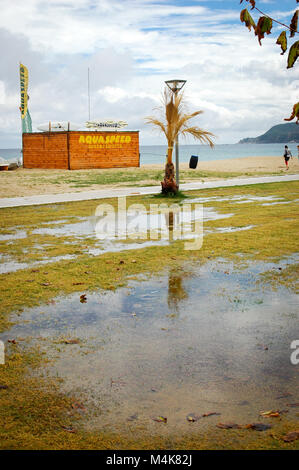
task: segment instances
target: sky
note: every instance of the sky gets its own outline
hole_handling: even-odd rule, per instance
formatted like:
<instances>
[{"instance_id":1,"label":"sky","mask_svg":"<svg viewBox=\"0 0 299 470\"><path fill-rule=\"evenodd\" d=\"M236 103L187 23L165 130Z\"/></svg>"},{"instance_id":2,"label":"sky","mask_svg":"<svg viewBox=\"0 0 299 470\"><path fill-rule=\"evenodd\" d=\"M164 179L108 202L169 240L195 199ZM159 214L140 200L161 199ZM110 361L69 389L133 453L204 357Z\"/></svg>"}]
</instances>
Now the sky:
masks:
<instances>
[{"instance_id":1,"label":"sky","mask_svg":"<svg viewBox=\"0 0 299 470\"><path fill-rule=\"evenodd\" d=\"M158 114L166 79L187 79L184 89L186 105L191 112L199 109L205 111L192 122L217 136L215 143L236 143L242 138L260 135L290 115L293 104L298 101L299 74L297 63L292 69L286 70L287 55L280 55L280 47L274 43L283 26L275 25L272 34L265 38L261 48L256 37L240 21L240 10L250 6L245 0L241 6L239 0L13 0L0 0L0 148L21 147L21 133L19 77L19 61L28 67L29 73L29 107L34 129L41 123L52 121L71 121L83 125L88 118L87 73L90 68L91 119L126 120L129 130L140 130L140 145L165 144L164 136L144 122L146 116ZM256 0L256 5L264 12L284 23L289 23L297 5L296 0ZM187 140L185 144L192 144L193 140ZM256 20L259 15L253 12L253 16Z\"/></svg>"}]
</instances>

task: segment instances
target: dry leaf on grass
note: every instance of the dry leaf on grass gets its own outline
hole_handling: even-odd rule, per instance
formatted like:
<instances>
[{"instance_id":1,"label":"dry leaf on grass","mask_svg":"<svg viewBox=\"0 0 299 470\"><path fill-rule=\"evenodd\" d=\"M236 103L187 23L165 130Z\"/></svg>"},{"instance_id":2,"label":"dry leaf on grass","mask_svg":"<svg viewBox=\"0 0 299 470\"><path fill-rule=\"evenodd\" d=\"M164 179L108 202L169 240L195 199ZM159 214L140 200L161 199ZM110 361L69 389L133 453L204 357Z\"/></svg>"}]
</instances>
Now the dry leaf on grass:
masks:
<instances>
[{"instance_id":1,"label":"dry leaf on grass","mask_svg":"<svg viewBox=\"0 0 299 470\"><path fill-rule=\"evenodd\" d=\"M70 433L75 433L77 432L76 429L75 429L71 427L66 426L62 426L62 429Z\"/></svg>"},{"instance_id":2,"label":"dry leaf on grass","mask_svg":"<svg viewBox=\"0 0 299 470\"><path fill-rule=\"evenodd\" d=\"M283 437L284 442L292 442L298 439L299 439L299 431L294 431L290 432Z\"/></svg>"},{"instance_id":3,"label":"dry leaf on grass","mask_svg":"<svg viewBox=\"0 0 299 470\"><path fill-rule=\"evenodd\" d=\"M86 411L86 409L83 404L78 402L73 402L75 403L72 403L71 407L76 410L79 410Z\"/></svg>"},{"instance_id":4,"label":"dry leaf on grass","mask_svg":"<svg viewBox=\"0 0 299 470\"><path fill-rule=\"evenodd\" d=\"M161 423L167 423L167 418L162 416L160 416L152 418L154 421Z\"/></svg>"},{"instance_id":5,"label":"dry leaf on grass","mask_svg":"<svg viewBox=\"0 0 299 470\"><path fill-rule=\"evenodd\" d=\"M246 429L252 429L256 431L265 431L273 427L271 426L273 425L261 423L252 423L245 426Z\"/></svg>"},{"instance_id":6,"label":"dry leaf on grass","mask_svg":"<svg viewBox=\"0 0 299 470\"><path fill-rule=\"evenodd\" d=\"M63 340L63 343L66 344L79 344L80 342L80 340L78 339L67 339Z\"/></svg>"},{"instance_id":7,"label":"dry leaf on grass","mask_svg":"<svg viewBox=\"0 0 299 470\"><path fill-rule=\"evenodd\" d=\"M291 396L292 396L292 394L287 392L288 393L285 393L281 395L276 397L276 399L280 399L287 398Z\"/></svg>"},{"instance_id":8,"label":"dry leaf on grass","mask_svg":"<svg viewBox=\"0 0 299 470\"><path fill-rule=\"evenodd\" d=\"M193 413L189 413L191 414L188 414L186 418L188 422L194 422L198 421L201 417L200 415L197 415Z\"/></svg>"},{"instance_id":9,"label":"dry leaf on grass","mask_svg":"<svg viewBox=\"0 0 299 470\"><path fill-rule=\"evenodd\" d=\"M216 425L218 428L225 429L241 429L242 427L242 426L235 423L229 422L225 423L219 423Z\"/></svg>"},{"instance_id":10,"label":"dry leaf on grass","mask_svg":"<svg viewBox=\"0 0 299 470\"><path fill-rule=\"evenodd\" d=\"M280 413L279 410L271 410L269 411L260 411L260 416L267 417L267 418L274 417L280 417Z\"/></svg>"},{"instance_id":11,"label":"dry leaf on grass","mask_svg":"<svg viewBox=\"0 0 299 470\"><path fill-rule=\"evenodd\" d=\"M208 412L210 413L205 413L201 416L203 417L207 417L217 415L221 415L221 413L217 412Z\"/></svg>"},{"instance_id":12,"label":"dry leaf on grass","mask_svg":"<svg viewBox=\"0 0 299 470\"><path fill-rule=\"evenodd\" d=\"M138 419L138 415L137 413L133 415L132 415L127 418L127 421L134 421Z\"/></svg>"}]
</instances>

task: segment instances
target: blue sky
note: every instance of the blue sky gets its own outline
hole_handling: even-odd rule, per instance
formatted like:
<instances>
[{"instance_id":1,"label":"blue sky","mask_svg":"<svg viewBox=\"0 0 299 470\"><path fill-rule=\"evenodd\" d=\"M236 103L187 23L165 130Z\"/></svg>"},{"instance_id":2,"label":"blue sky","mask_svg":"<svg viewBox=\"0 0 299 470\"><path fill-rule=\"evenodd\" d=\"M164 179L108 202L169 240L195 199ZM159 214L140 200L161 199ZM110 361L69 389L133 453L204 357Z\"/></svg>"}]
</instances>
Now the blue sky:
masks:
<instances>
[{"instance_id":1,"label":"blue sky","mask_svg":"<svg viewBox=\"0 0 299 470\"><path fill-rule=\"evenodd\" d=\"M276 24L272 34L264 39L262 48L253 33L248 31L239 19L241 8L251 8L245 0L241 6L238 0L60 0L32 0L8 2L0 0L1 13L0 22L1 55L0 60L0 148L20 146L19 86L18 65L20 60L29 68L30 80L29 89L30 101L29 105L34 127L44 121L69 120L83 124L87 118L87 69L90 68L92 118L127 120L130 129L140 129L141 144L163 144L163 138L144 124L144 117L153 113L153 109L159 105L165 80L179 77L186 80L185 97L190 110L202 109L204 112L195 123L216 134L218 143L233 143L244 137L259 135L275 124L280 123L290 114L292 104L298 100L299 69L286 70L286 56L281 56L279 46L275 45L276 37L283 28ZM263 11L288 24L297 4L295 0L257 0L256 5ZM254 18L258 19L258 13L253 13Z\"/></svg>"}]
</instances>

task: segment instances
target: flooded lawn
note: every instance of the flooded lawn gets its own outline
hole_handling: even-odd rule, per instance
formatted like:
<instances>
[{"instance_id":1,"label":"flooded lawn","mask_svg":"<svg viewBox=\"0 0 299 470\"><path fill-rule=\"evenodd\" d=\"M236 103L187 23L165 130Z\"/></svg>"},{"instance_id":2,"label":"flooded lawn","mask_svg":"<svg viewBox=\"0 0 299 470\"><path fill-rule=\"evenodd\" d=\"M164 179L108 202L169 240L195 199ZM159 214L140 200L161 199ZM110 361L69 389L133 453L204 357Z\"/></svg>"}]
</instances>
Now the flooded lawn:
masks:
<instances>
[{"instance_id":1,"label":"flooded lawn","mask_svg":"<svg viewBox=\"0 0 299 470\"><path fill-rule=\"evenodd\" d=\"M190 211L181 211L181 206L177 205L176 209L172 210L168 208L161 211L154 210L146 212L131 210L124 214L118 213L118 218L113 217L104 223L102 216L77 217L81 221L70 223L60 220L51 223L51 227L47 227L48 223L43 223L42 227L31 230L28 234L25 230L17 230L13 233L4 234L0 240L5 241L9 244L13 244L13 240L39 235L44 236L54 236L59 244L59 237L69 237L68 241L64 241L65 244L71 244L72 240L81 241L87 244L91 242L91 246L85 246L84 252L90 255L97 256L104 253L138 249L153 246L164 246L176 239L193 239L201 235L194 230L194 225L198 222L205 222L233 217L233 213L222 214L209 207L196 209L192 206ZM24 269L65 259L77 258L74 254L56 257L47 257L43 260L29 263L19 262L12 257L0 255L0 274ZM47 252L47 243L34 246L35 250L40 250L41 255L44 248Z\"/></svg>"},{"instance_id":2,"label":"flooded lawn","mask_svg":"<svg viewBox=\"0 0 299 470\"><path fill-rule=\"evenodd\" d=\"M173 433L204 428L217 423L231 421L242 424L260 421L268 423L276 420L259 416L259 411L276 410L288 410L288 416L296 417L296 408L287 405L299 401L298 388L299 383L298 370L290 361L290 343L299 337L298 318L298 300L295 294L283 287L273 291L268 285L257 283L259 274L272 269L276 272L295 261L293 257L277 264L261 262L239 267L226 260L211 261L201 266L187 262L182 269L169 270L166 274L137 281L130 281L129 286L116 291L82 292L54 299L53 303L25 310L10 331L0 336L2 340L24 338L30 338L29 344L39 344L52 361L39 373L63 379L62 390L75 397L87 409L83 423L87 429L125 430L128 426L139 427L155 432ZM188 422L187 415L201 415L209 413L220 414L203 417L195 422ZM152 420L161 416L167 418L167 424ZM86 294L86 300L79 301L82 294Z\"/></svg>"},{"instance_id":3,"label":"flooded lawn","mask_svg":"<svg viewBox=\"0 0 299 470\"><path fill-rule=\"evenodd\" d=\"M4 251L1 256L0 273L12 272L62 260L75 259L82 255L98 256L102 254L131 250L155 246L166 246L172 241L181 239L190 240L198 238L201 234L195 233L194 227L200 220L204 224L203 235L249 231L258 225L254 223L249 223L243 219L240 223L234 223L244 206L248 212L248 206L259 207L266 206L265 211L270 210L271 206L286 208L290 203L297 204L298 198L291 201L282 196L272 195L257 195L247 194L190 197L182 200L173 205L174 209L170 206L163 209L163 201L152 198L144 199L143 209L137 208L141 204L136 204L124 213L119 209L110 218L98 211L99 204L94 206L94 210L89 212L87 216L77 215L75 211L68 217L64 214L49 221L44 220L31 225L6 226L0 234L0 244ZM190 207L184 212L184 204Z\"/></svg>"}]
</instances>

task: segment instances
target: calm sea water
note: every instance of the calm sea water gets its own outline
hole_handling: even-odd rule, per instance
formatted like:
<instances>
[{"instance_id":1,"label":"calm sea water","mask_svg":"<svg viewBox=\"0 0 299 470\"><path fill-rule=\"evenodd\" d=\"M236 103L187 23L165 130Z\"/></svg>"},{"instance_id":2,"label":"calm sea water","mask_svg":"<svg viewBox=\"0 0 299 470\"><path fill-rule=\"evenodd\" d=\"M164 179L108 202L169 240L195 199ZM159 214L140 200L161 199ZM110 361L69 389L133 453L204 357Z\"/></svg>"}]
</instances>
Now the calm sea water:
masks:
<instances>
[{"instance_id":1,"label":"calm sea water","mask_svg":"<svg viewBox=\"0 0 299 470\"><path fill-rule=\"evenodd\" d=\"M180 162L188 162L192 154L198 156L200 161L220 160L232 158L240 158L254 156L282 156L284 151L284 144L278 144L227 144L217 145L212 149L205 145L180 145L179 150L179 154ZM150 163L148 164L160 163L164 161L162 157L166 157L167 150L167 146L141 146L141 164ZM289 149L291 150L292 154L297 156L297 143L288 144Z\"/></svg>"},{"instance_id":2,"label":"calm sea water","mask_svg":"<svg viewBox=\"0 0 299 470\"><path fill-rule=\"evenodd\" d=\"M251 156L283 156L284 144L276 144L227 144L217 145L212 149L205 145L180 145L180 162L188 162L192 154L198 156L200 161L221 160L231 158L239 158ZM141 160L141 164L156 164L163 163L166 156L167 149L166 145L157 145L153 146L140 146ZM21 149L17 148L18 149L0 149L0 157L8 160L11 162L16 161L22 156ZM293 155L297 156L297 144L294 143L287 144Z\"/></svg>"}]
</instances>

